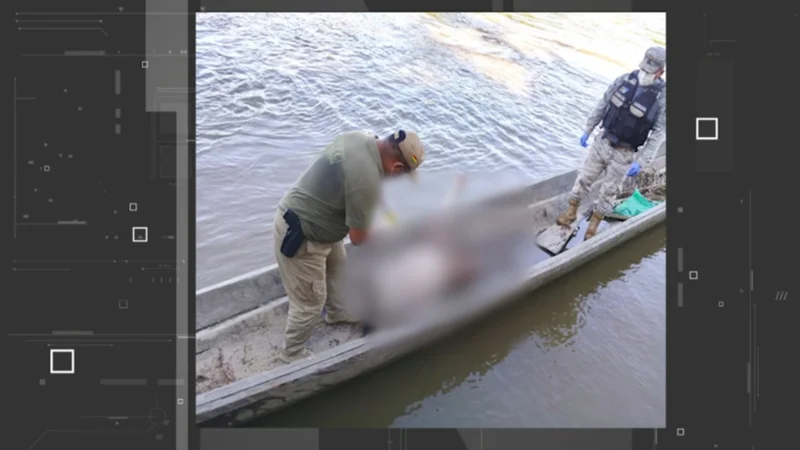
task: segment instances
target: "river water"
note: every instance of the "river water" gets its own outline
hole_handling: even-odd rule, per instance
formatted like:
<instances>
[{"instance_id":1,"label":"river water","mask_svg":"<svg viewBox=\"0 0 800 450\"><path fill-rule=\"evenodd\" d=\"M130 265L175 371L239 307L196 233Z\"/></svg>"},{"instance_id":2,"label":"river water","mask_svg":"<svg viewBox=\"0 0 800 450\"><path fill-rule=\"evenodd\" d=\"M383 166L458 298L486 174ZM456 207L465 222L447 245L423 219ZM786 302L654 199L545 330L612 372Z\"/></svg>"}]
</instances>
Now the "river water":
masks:
<instances>
[{"instance_id":1,"label":"river water","mask_svg":"<svg viewBox=\"0 0 800 450\"><path fill-rule=\"evenodd\" d=\"M473 200L579 167L586 151L576 144L587 115L612 78L635 67L647 47L666 41L664 14L202 14L197 19L197 285L198 289L274 262L271 252L271 221L277 201L331 138L342 131L362 130L385 136L400 127L419 132L429 152L418 183L399 180L386 186L386 203L404 220L437 208L458 172L469 177L461 201ZM520 427L524 426L629 427L663 427L665 402L665 231L663 226L627 244L482 323L412 357L270 417L258 425L303 427L354 426Z\"/></svg>"}]
</instances>

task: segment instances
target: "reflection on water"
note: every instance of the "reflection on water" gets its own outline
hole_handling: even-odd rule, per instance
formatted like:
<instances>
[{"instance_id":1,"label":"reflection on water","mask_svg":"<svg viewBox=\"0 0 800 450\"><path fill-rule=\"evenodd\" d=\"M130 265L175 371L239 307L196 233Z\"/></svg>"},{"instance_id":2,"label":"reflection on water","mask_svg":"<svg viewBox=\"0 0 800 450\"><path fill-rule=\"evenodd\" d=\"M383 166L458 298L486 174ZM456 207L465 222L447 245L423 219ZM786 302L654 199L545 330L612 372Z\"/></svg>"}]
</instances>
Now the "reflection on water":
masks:
<instances>
[{"instance_id":1,"label":"reflection on water","mask_svg":"<svg viewBox=\"0 0 800 450\"><path fill-rule=\"evenodd\" d=\"M665 424L665 227L661 226L618 248L445 341L380 370L258 421L255 426L294 427L596 427L651 427ZM342 405L347 405L347 414L341 414Z\"/></svg>"}]
</instances>

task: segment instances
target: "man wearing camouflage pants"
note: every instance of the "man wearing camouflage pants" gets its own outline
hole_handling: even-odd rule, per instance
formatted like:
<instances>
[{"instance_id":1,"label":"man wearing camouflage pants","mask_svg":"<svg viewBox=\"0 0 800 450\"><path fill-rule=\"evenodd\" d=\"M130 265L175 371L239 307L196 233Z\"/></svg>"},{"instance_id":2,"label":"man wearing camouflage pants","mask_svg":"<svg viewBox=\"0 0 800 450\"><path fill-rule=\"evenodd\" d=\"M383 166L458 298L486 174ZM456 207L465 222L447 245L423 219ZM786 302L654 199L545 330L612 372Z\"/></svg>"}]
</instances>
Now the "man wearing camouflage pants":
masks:
<instances>
[{"instance_id":1,"label":"man wearing camouflage pants","mask_svg":"<svg viewBox=\"0 0 800 450\"><path fill-rule=\"evenodd\" d=\"M666 50L661 47L652 47L646 51L645 56L638 69L617 78L609 87L587 121L585 130L579 141L586 148L589 136L599 124L603 130L602 137L593 142L571 192L568 209L558 217L557 224L567 227L576 220L580 202L589 192L592 186L604 173L597 202L591 216L584 239L589 239L596 235L599 225L612 209L615 197L626 176L636 176L641 168L638 160L649 161L655 155L666 136L666 83L661 77L666 67Z\"/></svg>"}]
</instances>

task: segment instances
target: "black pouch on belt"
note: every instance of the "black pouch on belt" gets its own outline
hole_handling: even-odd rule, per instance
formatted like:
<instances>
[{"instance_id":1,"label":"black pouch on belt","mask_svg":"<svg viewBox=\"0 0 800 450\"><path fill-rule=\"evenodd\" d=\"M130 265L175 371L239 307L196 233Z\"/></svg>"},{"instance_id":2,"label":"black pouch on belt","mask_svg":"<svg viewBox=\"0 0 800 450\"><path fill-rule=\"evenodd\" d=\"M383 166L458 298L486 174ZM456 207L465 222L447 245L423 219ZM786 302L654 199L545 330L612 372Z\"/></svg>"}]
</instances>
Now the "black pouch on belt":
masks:
<instances>
[{"instance_id":1,"label":"black pouch on belt","mask_svg":"<svg viewBox=\"0 0 800 450\"><path fill-rule=\"evenodd\" d=\"M288 226L286 233L281 244L280 250L283 255L289 258L295 256L303 244L305 240L299 218L295 211L291 209L287 209L283 216Z\"/></svg>"}]
</instances>

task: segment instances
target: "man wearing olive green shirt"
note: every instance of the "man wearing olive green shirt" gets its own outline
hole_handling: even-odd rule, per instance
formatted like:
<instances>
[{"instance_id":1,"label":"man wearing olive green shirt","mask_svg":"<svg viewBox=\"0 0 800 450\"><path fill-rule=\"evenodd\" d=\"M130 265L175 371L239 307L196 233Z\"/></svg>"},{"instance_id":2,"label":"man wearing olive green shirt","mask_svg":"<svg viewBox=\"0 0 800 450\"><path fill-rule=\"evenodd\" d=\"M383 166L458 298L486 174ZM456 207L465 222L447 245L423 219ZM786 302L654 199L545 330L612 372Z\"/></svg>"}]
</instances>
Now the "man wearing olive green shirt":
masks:
<instances>
[{"instance_id":1,"label":"man wearing olive green shirt","mask_svg":"<svg viewBox=\"0 0 800 450\"><path fill-rule=\"evenodd\" d=\"M305 346L323 309L327 309L325 320L328 324L357 322L343 311L336 281L347 259L343 239L348 236L354 245L359 245L367 239L372 216L380 200L382 178L414 172L423 161L425 153L419 137L414 133L401 130L384 139L359 132L347 133L335 139L300 177L279 203L273 230L276 257L280 275L289 300L289 309L281 360L288 363L313 355Z\"/></svg>"}]
</instances>

